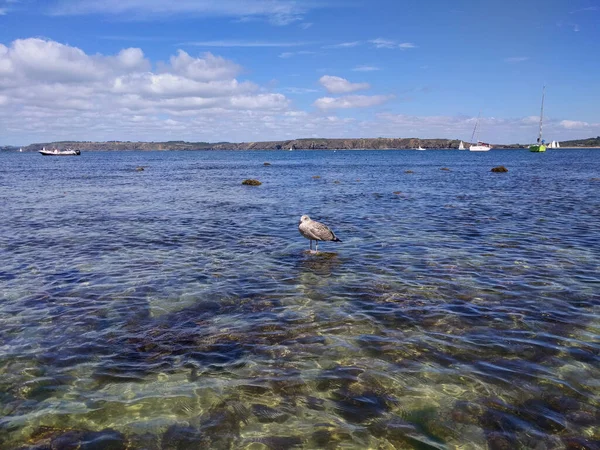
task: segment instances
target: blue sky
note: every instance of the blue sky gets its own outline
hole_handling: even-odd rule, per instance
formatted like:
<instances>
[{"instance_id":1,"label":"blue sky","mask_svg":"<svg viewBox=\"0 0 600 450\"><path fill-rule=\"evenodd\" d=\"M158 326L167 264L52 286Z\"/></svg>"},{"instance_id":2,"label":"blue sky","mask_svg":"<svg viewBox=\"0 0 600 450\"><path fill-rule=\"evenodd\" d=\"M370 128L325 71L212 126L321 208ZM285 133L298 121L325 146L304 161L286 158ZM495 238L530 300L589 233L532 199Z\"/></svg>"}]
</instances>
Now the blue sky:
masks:
<instances>
[{"instance_id":1,"label":"blue sky","mask_svg":"<svg viewBox=\"0 0 600 450\"><path fill-rule=\"evenodd\" d=\"M359 0L177 0L0 0L0 145L68 139L83 140L135 140L254 141L317 137L440 137L470 140L476 117L481 109L481 139L497 143L532 142L536 136L542 86L546 84L544 138L562 140L600 135L600 0L445 1Z\"/></svg>"}]
</instances>

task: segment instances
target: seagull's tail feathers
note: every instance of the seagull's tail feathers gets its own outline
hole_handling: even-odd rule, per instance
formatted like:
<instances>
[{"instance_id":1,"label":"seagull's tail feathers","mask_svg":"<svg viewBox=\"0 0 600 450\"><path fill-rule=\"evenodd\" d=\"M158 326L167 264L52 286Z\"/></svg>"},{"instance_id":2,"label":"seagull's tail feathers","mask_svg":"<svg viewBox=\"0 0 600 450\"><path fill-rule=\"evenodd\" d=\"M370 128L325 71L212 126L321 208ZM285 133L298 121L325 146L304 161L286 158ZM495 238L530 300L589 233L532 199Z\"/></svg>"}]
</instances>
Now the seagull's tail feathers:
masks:
<instances>
[{"instance_id":1,"label":"seagull's tail feathers","mask_svg":"<svg viewBox=\"0 0 600 450\"><path fill-rule=\"evenodd\" d=\"M334 236L332 240L334 242L343 242L336 236Z\"/></svg>"}]
</instances>

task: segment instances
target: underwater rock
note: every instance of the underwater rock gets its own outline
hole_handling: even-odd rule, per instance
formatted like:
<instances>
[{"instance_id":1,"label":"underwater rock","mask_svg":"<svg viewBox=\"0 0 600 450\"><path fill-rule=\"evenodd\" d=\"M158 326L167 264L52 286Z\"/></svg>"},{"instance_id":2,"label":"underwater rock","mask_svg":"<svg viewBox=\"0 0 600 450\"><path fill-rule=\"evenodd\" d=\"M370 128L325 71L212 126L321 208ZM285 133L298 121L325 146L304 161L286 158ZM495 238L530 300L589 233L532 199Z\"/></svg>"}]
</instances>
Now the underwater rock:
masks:
<instances>
[{"instance_id":1,"label":"underwater rock","mask_svg":"<svg viewBox=\"0 0 600 450\"><path fill-rule=\"evenodd\" d=\"M259 443L264 445L267 449L272 450L287 450L297 448L302 445L302 438L295 436L266 436L268 437L256 438L247 440L245 443Z\"/></svg>"},{"instance_id":2,"label":"underwater rock","mask_svg":"<svg viewBox=\"0 0 600 450\"><path fill-rule=\"evenodd\" d=\"M529 422L534 424L539 428L548 432L557 433L565 430L567 426L565 419L561 414L555 411L552 411L544 401L536 399L531 399L524 402L518 411L519 415Z\"/></svg>"},{"instance_id":3,"label":"underwater rock","mask_svg":"<svg viewBox=\"0 0 600 450\"><path fill-rule=\"evenodd\" d=\"M271 163L267 162L263 162L265 163L262 165L267 166L271 166Z\"/></svg>"},{"instance_id":4,"label":"underwater rock","mask_svg":"<svg viewBox=\"0 0 600 450\"><path fill-rule=\"evenodd\" d=\"M243 185L256 186L258 186L262 184L261 182L255 179L247 179L242 182Z\"/></svg>"},{"instance_id":5,"label":"underwater rock","mask_svg":"<svg viewBox=\"0 0 600 450\"><path fill-rule=\"evenodd\" d=\"M566 417L567 421L575 424L579 426L592 426L600 422L600 417L596 417L593 413L586 411L574 411L567 414Z\"/></svg>"},{"instance_id":6,"label":"underwater rock","mask_svg":"<svg viewBox=\"0 0 600 450\"><path fill-rule=\"evenodd\" d=\"M501 173L506 172L508 172L508 169L506 167L502 166L498 166L491 169L491 172Z\"/></svg>"},{"instance_id":7,"label":"underwater rock","mask_svg":"<svg viewBox=\"0 0 600 450\"><path fill-rule=\"evenodd\" d=\"M290 416L286 413L276 409L260 404L253 404L251 407L253 413L257 418L259 422L264 423L273 423L271 422L281 423L285 422Z\"/></svg>"},{"instance_id":8,"label":"underwater rock","mask_svg":"<svg viewBox=\"0 0 600 450\"><path fill-rule=\"evenodd\" d=\"M566 450L600 450L600 441L598 440L591 441L586 439L582 437L566 437L563 439L563 443L565 446Z\"/></svg>"},{"instance_id":9,"label":"underwater rock","mask_svg":"<svg viewBox=\"0 0 600 450\"><path fill-rule=\"evenodd\" d=\"M446 167L443 167L439 170L446 171L450 171L450 169Z\"/></svg>"},{"instance_id":10,"label":"underwater rock","mask_svg":"<svg viewBox=\"0 0 600 450\"><path fill-rule=\"evenodd\" d=\"M343 387L356 382L359 380L358 376L365 372L363 368L352 366L337 366L330 369L326 370L317 376L317 390L321 391Z\"/></svg>"},{"instance_id":11,"label":"underwater rock","mask_svg":"<svg viewBox=\"0 0 600 450\"><path fill-rule=\"evenodd\" d=\"M144 167L138 166L140 167L136 167L135 170L135 171L139 172L144 171Z\"/></svg>"},{"instance_id":12,"label":"underwater rock","mask_svg":"<svg viewBox=\"0 0 600 450\"><path fill-rule=\"evenodd\" d=\"M51 450L125 450L128 446L127 440L123 434L112 429L106 429L98 432L79 430L72 430L55 437L51 439L50 446Z\"/></svg>"},{"instance_id":13,"label":"underwater rock","mask_svg":"<svg viewBox=\"0 0 600 450\"><path fill-rule=\"evenodd\" d=\"M375 392L367 391L357 393L346 390L339 390L332 393L337 413L349 422L356 423L362 423L370 419L380 417L389 410L392 402L390 398Z\"/></svg>"},{"instance_id":14,"label":"underwater rock","mask_svg":"<svg viewBox=\"0 0 600 450\"><path fill-rule=\"evenodd\" d=\"M489 450L513 450L518 448L517 442L513 436L506 433L496 432L491 432L486 435Z\"/></svg>"},{"instance_id":15,"label":"underwater rock","mask_svg":"<svg viewBox=\"0 0 600 450\"><path fill-rule=\"evenodd\" d=\"M466 424L471 424L478 425L481 421L482 416L485 411L485 407L478 404L466 401L457 401L454 405L451 414L452 420L459 423Z\"/></svg>"},{"instance_id":16,"label":"underwater rock","mask_svg":"<svg viewBox=\"0 0 600 450\"><path fill-rule=\"evenodd\" d=\"M319 179L322 177L318 175L316 175L311 177L314 179Z\"/></svg>"},{"instance_id":17,"label":"underwater rock","mask_svg":"<svg viewBox=\"0 0 600 450\"><path fill-rule=\"evenodd\" d=\"M163 435L161 448L164 450L185 450L195 448L199 449L202 448L209 448L207 440L200 431L193 427L179 424L175 424L170 426Z\"/></svg>"},{"instance_id":18,"label":"underwater rock","mask_svg":"<svg viewBox=\"0 0 600 450\"><path fill-rule=\"evenodd\" d=\"M411 170L405 170L404 173L408 174L412 174L415 172Z\"/></svg>"},{"instance_id":19,"label":"underwater rock","mask_svg":"<svg viewBox=\"0 0 600 450\"><path fill-rule=\"evenodd\" d=\"M312 434L310 440L311 440L309 448L330 449L336 449L340 448L340 442L352 442L352 435L348 432L338 429L333 424L324 423L315 425L316 430Z\"/></svg>"},{"instance_id":20,"label":"underwater rock","mask_svg":"<svg viewBox=\"0 0 600 450\"><path fill-rule=\"evenodd\" d=\"M340 181L338 180L336 180L332 183L336 184L340 184Z\"/></svg>"},{"instance_id":21,"label":"underwater rock","mask_svg":"<svg viewBox=\"0 0 600 450\"><path fill-rule=\"evenodd\" d=\"M206 413L189 421L195 431L196 430L202 434L203 438L207 445L205 448L209 449L218 448L232 448L233 444L239 437L241 426L240 422L247 423L250 413L246 407L238 401L228 403L222 403L214 407Z\"/></svg>"},{"instance_id":22,"label":"underwater rock","mask_svg":"<svg viewBox=\"0 0 600 450\"><path fill-rule=\"evenodd\" d=\"M321 411L325 410L325 401L324 399L312 396L307 396L303 401L303 402L308 409L317 410L317 411Z\"/></svg>"}]
</instances>

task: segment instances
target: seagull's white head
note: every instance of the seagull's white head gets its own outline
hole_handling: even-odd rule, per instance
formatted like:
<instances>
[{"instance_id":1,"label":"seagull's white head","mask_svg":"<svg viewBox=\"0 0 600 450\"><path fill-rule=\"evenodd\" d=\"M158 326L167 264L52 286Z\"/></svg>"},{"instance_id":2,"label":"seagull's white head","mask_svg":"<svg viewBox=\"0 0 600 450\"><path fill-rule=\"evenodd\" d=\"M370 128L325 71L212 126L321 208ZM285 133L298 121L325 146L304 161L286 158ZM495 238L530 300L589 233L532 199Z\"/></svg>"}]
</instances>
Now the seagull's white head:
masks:
<instances>
[{"instance_id":1,"label":"seagull's white head","mask_svg":"<svg viewBox=\"0 0 600 450\"><path fill-rule=\"evenodd\" d=\"M311 218L307 215L302 215L300 219L300 223L307 221L311 220L309 219Z\"/></svg>"}]
</instances>

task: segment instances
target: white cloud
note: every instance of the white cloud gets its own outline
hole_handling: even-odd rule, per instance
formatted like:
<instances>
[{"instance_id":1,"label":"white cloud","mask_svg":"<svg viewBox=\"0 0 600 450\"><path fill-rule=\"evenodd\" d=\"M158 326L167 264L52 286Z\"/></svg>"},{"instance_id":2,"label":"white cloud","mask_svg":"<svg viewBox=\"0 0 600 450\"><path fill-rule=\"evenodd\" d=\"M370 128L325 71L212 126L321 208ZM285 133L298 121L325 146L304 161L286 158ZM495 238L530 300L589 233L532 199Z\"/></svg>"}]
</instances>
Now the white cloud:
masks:
<instances>
[{"instance_id":1,"label":"white cloud","mask_svg":"<svg viewBox=\"0 0 600 450\"><path fill-rule=\"evenodd\" d=\"M520 56L518 57L509 57L504 59L505 62L510 63L518 63L526 61L530 59L529 57Z\"/></svg>"},{"instance_id":2,"label":"white cloud","mask_svg":"<svg viewBox=\"0 0 600 450\"><path fill-rule=\"evenodd\" d=\"M581 129L590 127L590 123L583 121L563 120L560 122L560 126L567 129Z\"/></svg>"},{"instance_id":3,"label":"white cloud","mask_svg":"<svg viewBox=\"0 0 600 450\"><path fill-rule=\"evenodd\" d=\"M346 42L324 46L323 48L352 48L361 45L361 41L353 41L351 42Z\"/></svg>"},{"instance_id":4,"label":"white cloud","mask_svg":"<svg viewBox=\"0 0 600 450\"><path fill-rule=\"evenodd\" d=\"M373 66L368 66L364 65L362 66L358 66L352 69L353 71L364 72L377 71L381 70L380 68Z\"/></svg>"},{"instance_id":5,"label":"white cloud","mask_svg":"<svg viewBox=\"0 0 600 450\"><path fill-rule=\"evenodd\" d=\"M287 87L289 88L282 88L281 91L284 92L291 94L302 94L313 93L318 92L318 90L309 88Z\"/></svg>"},{"instance_id":6,"label":"white cloud","mask_svg":"<svg viewBox=\"0 0 600 450\"><path fill-rule=\"evenodd\" d=\"M416 48L417 46L415 44L408 42L398 43L394 40L387 39L381 38L375 39L367 41L377 48L384 48L391 49L398 48L403 50Z\"/></svg>"},{"instance_id":7,"label":"white cloud","mask_svg":"<svg viewBox=\"0 0 600 450\"><path fill-rule=\"evenodd\" d=\"M194 80L207 81L231 78L237 75L242 69L236 64L223 58L214 56L210 53L206 53L203 58L192 58L189 54L182 50L178 50L178 55L170 57L170 62L173 72Z\"/></svg>"},{"instance_id":8,"label":"white cloud","mask_svg":"<svg viewBox=\"0 0 600 450\"><path fill-rule=\"evenodd\" d=\"M580 12L595 11L599 11L600 9L600 7L598 6L590 6L592 7L587 7L571 11L570 14L574 14Z\"/></svg>"},{"instance_id":9,"label":"white cloud","mask_svg":"<svg viewBox=\"0 0 600 450\"><path fill-rule=\"evenodd\" d=\"M279 58L286 59L286 58L290 58L294 56L301 55L310 55L315 54L315 52L309 51L299 51L295 52L284 52L280 54L279 53Z\"/></svg>"},{"instance_id":10,"label":"white cloud","mask_svg":"<svg viewBox=\"0 0 600 450\"><path fill-rule=\"evenodd\" d=\"M270 92L267 86L261 87L249 81L239 81L236 77L243 69L235 62L210 53L195 57L181 50L153 71L142 50L135 48L124 49L113 55L87 54L81 49L49 40L33 38L13 41L8 47L0 43L0 134L5 138L11 133L16 135L39 136L42 140L75 138L104 140L122 138L147 140L148 133L153 133L153 140L165 133L177 130L188 135L202 129L214 134L216 125L206 125L218 117L229 117L219 122L221 131L231 129L230 117L239 118L245 114L257 117L262 113L282 114L290 109L290 102L283 93ZM200 128L196 122L200 116L205 122ZM256 126L255 122L243 129L247 131Z\"/></svg>"},{"instance_id":11,"label":"white cloud","mask_svg":"<svg viewBox=\"0 0 600 450\"><path fill-rule=\"evenodd\" d=\"M228 17L249 20L255 18L268 20L271 24L280 26L303 20L303 16L311 9L325 5L306 0L223 0L215 1L181 0L169 2L162 0L63 0L50 10L53 15L79 15L100 14L117 15L131 19L164 19L170 16L183 15L201 17Z\"/></svg>"},{"instance_id":12,"label":"white cloud","mask_svg":"<svg viewBox=\"0 0 600 450\"><path fill-rule=\"evenodd\" d=\"M398 44L394 41L390 40L381 38L379 38L368 41L372 44L377 48L395 48Z\"/></svg>"},{"instance_id":13,"label":"white cloud","mask_svg":"<svg viewBox=\"0 0 600 450\"><path fill-rule=\"evenodd\" d=\"M375 106L382 104L394 97L393 96L375 95L373 96L357 95L345 96L337 98L327 97L320 98L315 101L314 105L318 108L323 110L336 109L363 108Z\"/></svg>"},{"instance_id":14,"label":"white cloud","mask_svg":"<svg viewBox=\"0 0 600 450\"><path fill-rule=\"evenodd\" d=\"M328 92L334 94L338 94L354 92L360 90L370 89L370 85L367 83L352 83L345 79L340 77L335 76L323 75L319 80L320 84L325 87Z\"/></svg>"},{"instance_id":15,"label":"white cloud","mask_svg":"<svg viewBox=\"0 0 600 450\"><path fill-rule=\"evenodd\" d=\"M214 41L197 41L185 42L180 45L185 46L210 47L247 47L251 48L254 47L259 48L263 47L267 48L274 47L297 47L312 44L309 42L296 42L274 41L253 41L231 40L218 40Z\"/></svg>"}]
</instances>

